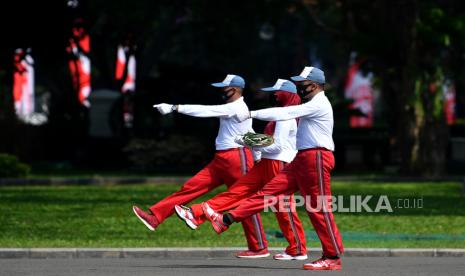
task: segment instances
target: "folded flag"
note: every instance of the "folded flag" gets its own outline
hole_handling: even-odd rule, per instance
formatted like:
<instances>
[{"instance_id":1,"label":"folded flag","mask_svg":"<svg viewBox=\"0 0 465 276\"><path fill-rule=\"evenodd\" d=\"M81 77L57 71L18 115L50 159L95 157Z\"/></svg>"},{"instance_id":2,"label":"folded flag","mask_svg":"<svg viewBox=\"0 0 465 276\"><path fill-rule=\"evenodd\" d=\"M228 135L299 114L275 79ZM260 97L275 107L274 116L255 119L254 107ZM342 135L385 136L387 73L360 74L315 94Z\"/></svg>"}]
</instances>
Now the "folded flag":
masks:
<instances>
[{"instance_id":1,"label":"folded flag","mask_svg":"<svg viewBox=\"0 0 465 276\"><path fill-rule=\"evenodd\" d=\"M272 136L264 134L248 132L249 133L244 134L243 137L243 141L246 146L251 147L265 147L270 145L274 143L274 140Z\"/></svg>"}]
</instances>

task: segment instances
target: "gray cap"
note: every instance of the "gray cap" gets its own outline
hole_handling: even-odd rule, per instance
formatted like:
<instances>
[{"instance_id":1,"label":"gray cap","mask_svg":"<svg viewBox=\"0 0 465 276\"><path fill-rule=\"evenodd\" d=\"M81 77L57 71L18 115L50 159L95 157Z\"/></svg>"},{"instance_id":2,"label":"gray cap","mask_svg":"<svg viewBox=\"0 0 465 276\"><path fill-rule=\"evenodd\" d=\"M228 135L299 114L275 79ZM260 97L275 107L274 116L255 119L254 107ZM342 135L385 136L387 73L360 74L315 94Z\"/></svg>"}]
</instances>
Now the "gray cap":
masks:
<instances>
[{"instance_id":1,"label":"gray cap","mask_svg":"<svg viewBox=\"0 0 465 276\"><path fill-rule=\"evenodd\" d=\"M325 84L325 77L324 73L321 69L314 67L305 67L301 73L300 75L291 77L292 81L303 81L308 80L316 82L316 83Z\"/></svg>"},{"instance_id":2,"label":"gray cap","mask_svg":"<svg viewBox=\"0 0 465 276\"><path fill-rule=\"evenodd\" d=\"M215 87L229 87L227 86L235 87L239 87L244 88L245 86L245 82L243 78L237 75L229 74L228 74L225 79L221 82L215 83L210 84Z\"/></svg>"},{"instance_id":3,"label":"gray cap","mask_svg":"<svg viewBox=\"0 0 465 276\"><path fill-rule=\"evenodd\" d=\"M292 93L297 93L297 90L295 84L288 80L282 79L278 79L274 86L270 87L263 88L260 90L265 91L273 92L276 91L284 91Z\"/></svg>"}]
</instances>

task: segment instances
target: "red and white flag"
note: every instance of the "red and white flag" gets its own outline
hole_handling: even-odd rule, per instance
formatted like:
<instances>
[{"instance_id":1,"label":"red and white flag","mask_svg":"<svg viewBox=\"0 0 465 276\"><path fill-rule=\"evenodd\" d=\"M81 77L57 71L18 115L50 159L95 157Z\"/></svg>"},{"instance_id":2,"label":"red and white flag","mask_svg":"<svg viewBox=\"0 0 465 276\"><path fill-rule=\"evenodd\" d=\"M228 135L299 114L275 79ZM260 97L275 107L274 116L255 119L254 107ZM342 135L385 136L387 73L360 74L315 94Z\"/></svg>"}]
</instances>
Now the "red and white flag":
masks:
<instances>
[{"instance_id":1,"label":"red and white flag","mask_svg":"<svg viewBox=\"0 0 465 276\"><path fill-rule=\"evenodd\" d=\"M124 77L124 81L121 87L121 92L124 93L131 92L135 92L136 66L136 60L134 54L129 47L124 47L126 46L118 45L117 55L116 72L115 77L117 81L122 81Z\"/></svg>"},{"instance_id":2,"label":"red and white flag","mask_svg":"<svg viewBox=\"0 0 465 276\"><path fill-rule=\"evenodd\" d=\"M117 82L120 86L120 91L124 94L134 93L136 88L135 79L136 81L136 61L134 52L135 48L130 42L127 42L125 46L119 44L117 51L117 58L116 67L115 78ZM124 97L123 108L123 118L125 127L132 128L133 122L133 110L134 108L133 103L128 97Z\"/></svg>"},{"instance_id":3,"label":"red and white flag","mask_svg":"<svg viewBox=\"0 0 465 276\"><path fill-rule=\"evenodd\" d=\"M31 55L27 52L20 48L15 51L14 57L13 94L14 102L16 113L18 117L24 119L33 114L35 110L34 73L34 61Z\"/></svg>"},{"instance_id":4,"label":"red and white flag","mask_svg":"<svg viewBox=\"0 0 465 276\"><path fill-rule=\"evenodd\" d=\"M456 118L455 110L456 102L456 92L454 83L448 80L446 80L443 86L444 106L444 112L447 124L452 126L455 122Z\"/></svg>"},{"instance_id":5,"label":"red and white flag","mask_svg":"<svg viewBox=\"0 0 465 276\"><path fill-rule=\"evenodd\" d=\"M365 74L359 69L363 62L352 62L349 68L346 79L345 88L345 98L354 100L349 109L359 110L364 116L351 116L349 123L352 128L368 128L373 126L373 99L374 95L372 78L373 78L372 73Z\"/></svg>"},{"instance_id":6,"label":"red and white flag","mask_svg":"<svg viewBox=\"0 0 465 276\"><path fill-rule=\"evenodd\" d=\"M88 100L91 90L91 64L89 56L90 48L90 39L89 34L86 33L81 21L78 21L78 25L74 26L72 31L73 35L69 40L69 44L67 48L67 51L70 56L69 67L73 83L73 87L77 93L79 102L86 107L90 107L90 104Z\"/></svg>"}]
</instances>

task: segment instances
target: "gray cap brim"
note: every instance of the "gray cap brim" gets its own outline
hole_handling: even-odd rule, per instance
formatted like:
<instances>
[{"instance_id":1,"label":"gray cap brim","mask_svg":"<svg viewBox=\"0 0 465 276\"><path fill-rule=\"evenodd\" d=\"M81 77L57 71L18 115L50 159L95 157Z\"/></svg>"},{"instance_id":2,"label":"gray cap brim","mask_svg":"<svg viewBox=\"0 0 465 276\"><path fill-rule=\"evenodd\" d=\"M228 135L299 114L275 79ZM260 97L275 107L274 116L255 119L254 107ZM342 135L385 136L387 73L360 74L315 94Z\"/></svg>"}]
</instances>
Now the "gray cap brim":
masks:
<instances>
[{"instance_id":1,"label":"gray cap brim","mask_svg":"<svg viewBox=\"0 0 465 276\"><path fill-rule=\"evenodd\" d=\"M294 81L303 81L307 80L307 79L300 76L294 76L290 78Z\"/></svg>"},{"instance_id":2,"label":"gray cap brim","mask_svg":"<svg viewBox=\"0 0 465 276\"><path fill-rule=\"evenodd\" d=\"M219 83L211 83L212 86L217 87L224 87L229 86L221 82Z\"/></svg>"},{"instance_id":3,"label":"gray cap brim","mask_svg":"<svg viewBox=\"0 0 465 276\"><path fill-rule=\"evenodd\" d=\"M265 88L261 88L261 92L262 91L268 92L279 91L273 87L267 87Z\"/></svg>"}]
</instances>

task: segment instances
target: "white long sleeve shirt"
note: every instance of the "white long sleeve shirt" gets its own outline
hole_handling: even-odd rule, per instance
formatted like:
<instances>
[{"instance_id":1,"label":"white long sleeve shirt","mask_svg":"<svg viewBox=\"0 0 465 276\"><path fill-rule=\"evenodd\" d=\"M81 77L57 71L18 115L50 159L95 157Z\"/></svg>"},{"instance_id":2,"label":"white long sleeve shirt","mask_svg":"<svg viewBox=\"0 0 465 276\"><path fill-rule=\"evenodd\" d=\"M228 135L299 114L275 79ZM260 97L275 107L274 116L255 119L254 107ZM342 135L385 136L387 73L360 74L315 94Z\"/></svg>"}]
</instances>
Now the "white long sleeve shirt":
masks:
<instances>
[{"instance_id":1,"label":"white long sleeve shirt","mask_svg":"<svg viewBox=\"0 0 465 276\"><path fill-rule=\"evenodd\" d=\"M252 126L252 119L250 119L240 122L233 116L245 112L249 112L248 108L244 101L243 97L241 97L233 102L220 105L179 105L177 112L183 114L196 117L218 117L220 120L220 125L218 134L215 141L216 150L224 150L234 148L242 147L242 145L237 144L234 140L236 136L243 135L248 132L254 132Z\"/></svg>"},{"instance_id":2,"label":"white long sleeve shirt","mask_svg":"<svg viewBox=\"0 0 465 276\"><path fill-rule=\"evenodd\" d=\"M251 117L262 120L269 121L289 120L291 119L300 118L297 131L297 140L296 144L298 150L321 147L329 150L334 151L334 143L332 137L334 123L332 106L323 91L314 96L309 102L300 105L276 108L269 108L251 112Z\"/></svg>"},{"instance_id":3,"label":"white long sleeve shirt","mask_svg":"<svg viewBox=\"0 0 465 276\"><path fill-rule=\"evenodd\" d=\"M296 120L292 119L293 120L277 121L276 123L274 132L273 137L275 142L271 145L266 147L257 147L253 149L261 152L261 157L264 158L283 161L289 163L293 160L297 152L296 147L296 143L297 125Z\"/></svg>"}]
</instances>

